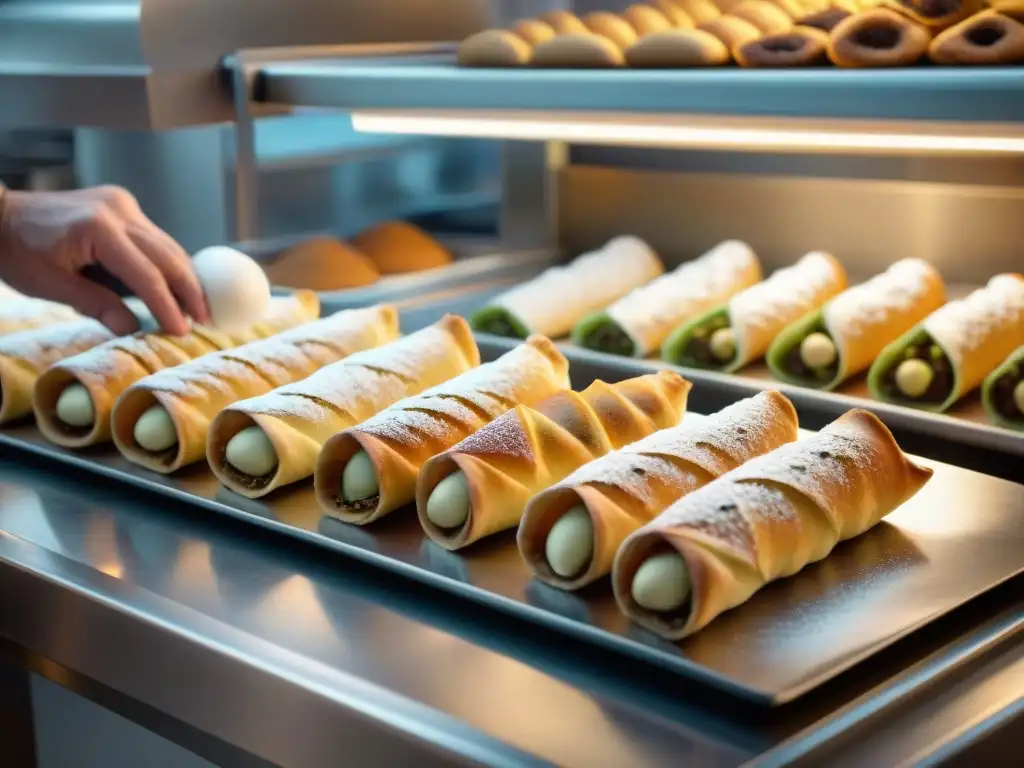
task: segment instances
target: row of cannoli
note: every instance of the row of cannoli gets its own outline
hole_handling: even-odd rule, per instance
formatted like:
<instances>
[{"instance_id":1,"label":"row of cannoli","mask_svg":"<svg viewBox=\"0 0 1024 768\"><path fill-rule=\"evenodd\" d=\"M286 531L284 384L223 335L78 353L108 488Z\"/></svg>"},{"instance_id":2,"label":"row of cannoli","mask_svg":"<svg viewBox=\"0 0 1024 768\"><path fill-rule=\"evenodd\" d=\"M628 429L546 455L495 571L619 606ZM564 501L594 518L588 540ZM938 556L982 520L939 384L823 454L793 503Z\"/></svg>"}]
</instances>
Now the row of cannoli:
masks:
<instances>
[{"instance_id":1,"label":"row of cannoli","mask_svg":"<svg viewBox=\"0 0 1024 768\"><path fill-rule=\"evenodd\" d=\"M763 393L694 424L683 422L690 385L680 374L665 370L612 384L596 381L580 393L570 390L567 361L549 339L534 335L492 363L482 364L468 323L454 315L400 339L393 306L349 310L317 321L316 299L308 294L276 301L257 327L232 338L197 326L187 339L148 334L100 342L39 372L60 340L43 328L19 369L37 373L33 400L40 425L50 440L72 448L111 440L128 460L166 474L205 458L226 487L256 498L313 475L317 501L325 513L349 523L367 525L387 515L416 512L426 535L448 549L459 549L497 532L518 527L522 555L540 579L573 589L611 573L623 611L666 637L677 638L698 630L719 613L744 601L763 585L826 556L839 541L861 534L915 493L931 474L906 460L883 424L866 412L852 412L813 437L797 442L796 410L779 392Z\"/></svg>"},{"instance_id":2,"label":"row of cannoli","mask_svg":"<svg viewBox=\"0 0 1024 768\"><path fill-rule=\"evenodd\" d=\"M553 11L536 18L521 20L509 29L487 29L464 40L458 50L459 65L470 67L501 67L520 66L574 68L679 68L717 66L734 63L751 68L817 66L825 64L858 68L912 65L926 58L940 65L994 65L1024 62L1024 0L949 0L927 4L912 0L658 0L631 6L621 14L596 12L580 18L566 11Z\"/></svg>"},{"instance_id":3,"label":"row of cannoli","mask_svg":"<svg viewBox=\"0 0 1024 768\"><path fill-rule=\"evenodd\" d=\"M944 282L936 269L920 259L903 259L864 283L850 287L844 266L830 254L815 251L765 278L755 253L744 243L729 240L666 274L653 251L635 238L618 238L598 251L552 269L498 297L471 317L476 330L517 338L538 332L557 337L569 334L579 346L618 355L643 357L660 351L663 360L681 366L733 373L764 357L777 380L830 391L867 370L870 390L875 399L938 412L947 410L966 394L983 385L985 405L996 424L1024 428L1024 411L1017 402L1024 394L1012 364L1024 342L1024 276L1000 274L966 298L947 303Z\"/></svg>"}]
</instances>

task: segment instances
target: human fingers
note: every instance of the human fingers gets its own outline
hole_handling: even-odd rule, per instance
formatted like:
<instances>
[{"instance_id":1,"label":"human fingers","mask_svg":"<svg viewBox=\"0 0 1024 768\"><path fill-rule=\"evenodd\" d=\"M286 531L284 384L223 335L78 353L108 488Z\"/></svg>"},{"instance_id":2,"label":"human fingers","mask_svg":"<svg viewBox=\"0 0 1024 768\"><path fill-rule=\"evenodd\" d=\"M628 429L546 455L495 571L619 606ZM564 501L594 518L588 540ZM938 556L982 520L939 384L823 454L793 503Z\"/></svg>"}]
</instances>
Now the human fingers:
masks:
<instances>
[{"instance_id":1,"label":"human fingers","mask_svg":"<svg viewBox=\"0 0 1024 768\"><path fill-rule=\"evenodd\" d=\"M116 335L127 335L138 329L138 322L136 317L114 292L76 273L69 273L47 265L33 271L30 284L24 287L34 296L68 305L81 314L95 319L107 326Z\"/></svg>"},{"instance_id":2,"label":"human fingers","mask_svg":"<svg viewBox=\"0 0 1024 768\"><path fill-rule=\"evenodd\" d=\"M189 324L173 295L163 274L133 242L126 233L122 223L110 216L98 216L93 223L93 259L117 277L147 305L164 331L172 335L185 335L189 329Z\"/></svg>"},{"instance_id":3,"label":"human fingers","mask_svg":"<svg viewBox=\"0 0 1024 768\"><path fill-rule=\"evenodd\" d=\"M144 224L128 224L127 231L129 237L163 274L170 288L188 314L198 323L208 323L210 319L205 296L192 266L191 259L181 246L168 235L148 221Z\"/></svg>"}]
</instances>

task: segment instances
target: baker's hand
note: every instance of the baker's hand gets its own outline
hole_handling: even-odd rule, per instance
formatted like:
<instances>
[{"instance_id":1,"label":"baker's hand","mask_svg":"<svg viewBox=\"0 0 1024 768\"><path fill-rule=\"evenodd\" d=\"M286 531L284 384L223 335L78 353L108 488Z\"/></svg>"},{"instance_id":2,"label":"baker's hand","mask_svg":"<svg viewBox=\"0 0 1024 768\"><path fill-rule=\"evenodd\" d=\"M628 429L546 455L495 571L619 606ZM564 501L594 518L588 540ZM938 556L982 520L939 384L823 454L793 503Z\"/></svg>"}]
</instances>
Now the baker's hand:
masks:
<instances>
[{"instance_id":1,"label":"baker's hand","mask_svg":"<svg viewBox=\"0 0 1024 768\"><path fill-rule=\"evenodd\" d=\"M89 265L101 265L144 301L165 332L178 336L188 332L187 314L200 323L209 321L205 300L186 251L145 216L134 197L121 187L105 186L68 192L34 192L0 191L0 279L23 293L70 305L82 314L98 319L118 335L128 334L137 328L136 318L114 292L83 277L80 270Z\"/></svg>"}]
</instances>

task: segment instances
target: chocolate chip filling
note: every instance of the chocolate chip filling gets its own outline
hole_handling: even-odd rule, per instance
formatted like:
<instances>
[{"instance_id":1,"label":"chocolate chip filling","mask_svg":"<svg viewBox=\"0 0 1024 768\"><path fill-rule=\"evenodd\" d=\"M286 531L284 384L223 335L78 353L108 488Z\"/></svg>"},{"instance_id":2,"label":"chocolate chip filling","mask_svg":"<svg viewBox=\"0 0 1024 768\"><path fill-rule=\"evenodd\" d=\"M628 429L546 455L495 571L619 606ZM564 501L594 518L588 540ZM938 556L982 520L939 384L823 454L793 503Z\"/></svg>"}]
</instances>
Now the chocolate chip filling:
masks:
<instances>
[{"instance_id":1,"label":"chocolate chip filling","mask_svg":"<svg viewBox=\"0 0 1024 768\"><path fill-rule=\"evenodd\" d=\"M480 329L484 332L503 337L522 338L510 321L505 318L497 317L493 317L485 321Z\"/></svg>"},{"instance_id":2,"label":"chocolate chip filling","mask_svg":"<svg viewBox=\"0 0 1024 768\"><path fill-rule=\"evenodd\" d=\"M801 346L798 342L786 353L784 367L796 378L804 380L807 384L821 386L826 384L834 379L838 372L839 362L838 353L835 361L827 366L819 368L812 368L805 363L801 354ZM823 333L827 335L826 329L822 326L807 330L807 337L813 333Z\"/></svg>"},{"instance_id":3,"label":"chocolate chip filling","mask_svg":"<svg viewBox=\"0 0 1024 768\"><path fill-rule=\"evenodd\" d=\"M376 508L380 500L379 494L368 498L350 502L343 499L340 495L336 495L333 500L337 508L351 512L367 511Z\"/></svg>"},{"instance_id":4,"label":"chocolate chip filling","mask_svg":"<svg viewBox=\"0 0 1024 768\"><path fill-rule=\"evenodd\" d=\"M1024 361L1021 361L1016 367L1006 371L994 382L991 392L992 404L999 415L1009 421L1024 421L1024 415L1017 406L1014 396L1014 391L1019 382L1024 380Z\"/></svg>"},{"instance_id":5,"label":"chocolate chip filling","mask_svg":"<svg viewBox=\"0 0 1024 768\"><path fill-rule=\"evenodd\" d=\"M1006 32L1005 28L1000 24L993 21L987 21L969 28L964 35L967 41L973 45L979 47L989 47L995 45L1005 36Z\"/></svg>"},{"instance_id":6,"label":"chocolate chip filling","mask_svg":"<svg viewBox=\"0 0 1024 768\"><path fill-rule=\"evenodd\" d=\"M718 316L703 326L694 330L681 357L681 364L685 366L708 368L719 370L728 365L732 360L723 360L712 351L711 338L715 331L729 327L730 323L726 316Z\"/></svg>"},{"instance_id":7,"label":"chocolate chip filling","mask_svg":"<svg viewBox=\"0 0 1024 768\"><path fill-rule=\"evenodd\" d=\"M937 345L928 341L910 346L904 351L903 357L886 372L882 384L883 390L887 397L895 401L908 401L935 404L943 403L953 391L953 371L950 361L942 349ZM917 398L910 398L898 387L896 373L900 363L911 359L917 359L923 361L933 370L934 376L927 390Z\"/></svg>"},{"instance_id":8,"label":"chocolate chip filling","mask_svg":"<svg viewBox=\"0 0 1024 768\"><path fill-rule=\"evenodd\" d=\"M856 30L852 38L854 44L862 47L880 50L891 50L896 48L901 42L903 30L897 25L886 20L878 20Z\"/></svg>"}]
</instances>

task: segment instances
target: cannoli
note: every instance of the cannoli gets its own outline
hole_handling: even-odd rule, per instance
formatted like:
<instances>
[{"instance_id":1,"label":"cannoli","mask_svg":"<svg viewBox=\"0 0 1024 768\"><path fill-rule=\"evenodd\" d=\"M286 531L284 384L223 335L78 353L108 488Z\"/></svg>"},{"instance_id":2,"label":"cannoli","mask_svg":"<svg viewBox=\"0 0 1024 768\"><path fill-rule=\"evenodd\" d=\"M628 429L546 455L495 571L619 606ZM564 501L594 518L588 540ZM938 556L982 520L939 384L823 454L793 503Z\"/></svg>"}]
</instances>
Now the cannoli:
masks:
<instances>
[{"instance_id":1,"label":"cannoli","mask_svg":"<svg viewBox=\"0 0 1024 768\"><path fill-rule=\"evenodd\" d=\"M558 588L574 591L610 573L616 552L628 535L653 519L679 499L747 461L797 439L798 427L796 410L787 398L777 392L769 391L741 401L705 419L663 430L582 467L563 481L535 496L528 504L518 532L519 549L536 578Z\"/></svg>"},{"instance_id":2,"label":"cannoli","mask_svg":"<svg viewBox=\"0 0 1024 768\"><path fill-rule=\"evenodd\" d=\"M840 294L820 309L813 311L788 327L777 337L765 357L774 376L783 381L830 391L854 375L869 368L884 348L941 306L945 300L945 290L941 275L929 264L919 259L904 259L894 263L885 272Z\"/></svg>"},{"instance_id":3,"label":"cannoli","mask_svg":"<svg viewBox=\"0 0 1024 768\"><path fill-rule=\"evenodd\" d=\"M730 15L747 21L757 28L765 35L772 35L788 32L794 23L793 19L777 5L767 0L746 0L730 11Z\"/></svg>"},{"instance_id":4,"label":"cannoli","mask_svg":"<svg viewBox=\"0 0 1024 768\"><path fill-rule=\"evenodd\" d=\"M553 28L557 35L565 35L583 33L587 31L587 28L580 18L570 12L563 10L555 10L546 13L540 16L539 20L549 25Z\"/></svg>"},{"instance_id":5,"label":"cannoli","mask_svg":"<svg viewBox=\"0 0 1024 768\"><path fill-rule=\"evenodd\" d=\"M528 18L520 20L510 30L532 46L535 46L554 37L557 33L554 27L547 23L541 20Z\"/></svg>"},{"instance_id":6,"label":"cannoli","mask_svg":"<svg viewBox=\"0 0 1024 768\"><path fill-rule=\"evenodd\" d=\"M0 337L0 425L25 417L32 413L32 394L37 379L45 370L58 361L78 354L114 338L113 334L104 326L95 320L84 318L77 320L11 334Z\"/></svg>"},{"instance_id":7,"label":"cannoli","mask_svg":"<svg viewBox=\"0 0 1024 768\"><path fill-rule=\"evenodd\" d=\"M324 512L350 523L367 524L415 500L418 471L431 456L445 451L517 405L533 406L569 386L567 361L550 340L542 336L531 336L526 342L494 361L413 397L402 400L365 421L330 438L318 457L314 477L317 500Z\"/></svg>"},{"instance_id":8,"label":"cannoli","mask_svg":"<svg viewBox=\"0 0 1024 768\"><path fill-rule=\"evenodd\" d=\"M321 449L331 436L358 424L394 403L440 384L479 365L479 352L465 319L448 314L437 323L387 345L355 354L324 368L305 379L260 396L240 401L224 409L214 418L206 445L208 464L224 486L246 497L258 498L312 475Z\"/></svg>"},{"instance_id":9,"label":"cannoli","mask_svg":"<svg viewBox=\"0 0 1024 768\"><path fill-rule=\"evenodd\" d=\"M937 310L882 351L869 371L868 382L872 395L879 400L936 412L943 412L976 387L1024 340L1024 276L1009 273L995 276L984 286L963 299L950 302Z\"/></svg>"},{"instance_id":10,"label":"cannoli","mask_svg":"<svg viewBox=\"0 0 1024 768\"><path fill-rule=\"evenodd\" d=\"M623 66L626 61L621 46L606 36L586 31L581 33L559 35L546 42L539 45L534 49L530 64L535 67L546 68L609 68Z\"/></svg>"},{"instance_id":11,"label":"cannoli","mask_svg":"<svg viewBox=\"0 0 1024 768\"><path fill-rule=\"evenodd\" d=\"M726 241L699 257L631 292L606 310L589 316L580 322L573 331L573 341L578 345L608 353L642 358L658 350L669 333L681 323L725 302L734 294L758 282L762 276L761 266L752 249L741 241Z\"/></svg>"},{"instance_id":12,"label":"cannoli","mask_svg":"<svg viewBox=\"0 0 1024 768\"><path fill-rule=\"evenodd\" d=\"M379 305L369 308L343 311L331 316L240 347L207 355L175 367L159 371L133 384L116 401L111 414L112 436L116 447L129 460L153 471L168 474L205 457L208 433L213 419L224 408L241 399L254 397L307 377L318 369L360 351L376 347L394 340L399 334L397 309L390 305Z\"/></svg>"},{"instance_id":13,"label":"cannoli","mask_svg":"<svg viewBox=\"0 0 1024 768\"><path fill-rule=\"evenodd\" d=\"M916 494L932 476L932 470L916 465L905 456L884 424L868 411L852 410L813 436L783 446L770 453L754 459L687 496L625 540L614 561L612 583L618 606L628 617L666 639L679 640L700 630L724 611L742 604L769 582L795 574L809 564L825 558L839 542L859 536Z\"/></svg>"},{"instance_id":14,"label":"cannoli","mask_svg":"<svg viewBox=\"0 0 1024 768\"><path fill-rule=\"evenodd\" d=\"M319 312L319 301L314 292L300 291L291 296L273 299L260 322L241 332L228 332L197 325L186 336L174 337L156 333L140 332L128 337L114 339L53 365L38 378L33 394L33 407L38 427L47 439L64 447L79 448L107 441L111 436L110 412L116 399L130 386L146 376L168 367L176 366L212 352L233 348L257 339L268 337L316 318Z\"/></svg>"},{"instance_id":15,"label":"cannoli","mask_svg":"<svg viewBox=\"0 0 1024 768\"><path fill-rule=\"evenodd\" d=\"M625 56L627 63L633 68L682 68L716 66L728 63L732 59L728 49L719 39L707 32L697 29L674 29L648 35L627 50Z\"/></svg>"},{"instance_id":16,"label":"cannoli","mask_svg":"<svg viewBox=\"0 0 1024 768\"><path fill-rule=\"evenodd\" d=\"M448 450L429 459L420 471L416 489L416 502L419 519L429 537L446 549L457 550L485 537L518 525L529 498L594 459L664 428L677 425L684 415L690 383L674 372L662 371L610 385L598 380L579 393L568 390L556 394L534 407L519 405Z\"/></svg>"},{"instance_id":17,"label":"cannoli","mask_svg":"<svg viewBox=\"0 0 1024 768\"><path fill-rule=\"evenodd\" d=\"M1024 62L1024 24L1004 14L989 10L974 15L941 33L932 41L928 52L930 60L936 64L953 65L998 65Z\"/></svg>"},{"instance_id":18,"label":"cannoli","mask_svg":"<svg viewBox=\"0 0 1024 768\"><path fill-rule=\"evenodd\" d=\"M764 355L777 335L789 324L822 305L846 287L847 279L844 268L832 255L821 252L813 252L804 256L792 266L776 271L765 281L734 295L728 302L713 309L682 325L673 332L663 346L663 360L678 365L734 372Z\"/></svg>"},{"instance_id":19,"label":"cannoli","mask_svg":"<svg viewBox=\"0 0 1024 768\"><path fill-rule=\"evenodd\" d=\"M272 285L318 291L333 291L363 286L375 282L380 276L376 266L368 257L344 243L330 237L319 237L305 241L286 250L265 267L267 276Z\"/></svg>"},{"instance_id":20,"label":"cannoli","mask_svg":"<svg viewBox=\"0 0 1024 768\"><path fill-rule=\"evenodd\" d=\"M733 50L734 57L741 66L749 68L780 68L810 66L815 66L827 63L828 33L809 27L794 26L787 32L767 35L741 45Z\"/></svg>"},{"instance_id":21,"label":"cannoli","mask_svg":"<svg viewBox=\"0 0 1024 768\"><path fill-rule=\"evenodd\" d=\"M914 64L924 57L931 41L931 34L927 28L906 16L886 8L876 8L849 16L831 30L828 52L830 60L838 66L851 68L894 67Z\"/></svg>"},{"instance_id":22,"label":"cannoli","mask_svg":"<svg viewBox=\"0 0 1024 768\"><path fill-rule=\"evenodd\" d=\"M982 401L991 421L1001 427L1024 431L1024 346L1020 346L998 367L985 379L982 389Z\"/></svg>"},{"instance_id":23,"label":"cannoli","mask_svg":"<svg viewBox=\"0 0 1024 768\"><path fill-rule=\"evenodd\" d=\"M935 34L956 25L974 14L983 10L988 4L987 0L881 0L880 6L895 11L930 30Z\"/></svg>"},{"instance_id":24,"label":"cannoli","mask_svg":"<svg viewBox=\"0 0 1024 768\"><path fill-rule=\"evenodd\" d=\"M838 5L833 5L803 16L798 21L799 26L814 28L829 33L841 22L851 16L855 11L847 7Z\"/></svg>"},{"instance_id":25,"label":"cannoli","mask_svg":"<svg viewBox=\"0 0 1024 768\"><path fill-rule=\"evenodd\" d=\"M805 15L806 11L804 5L798 0L767 0L784 12L794 23Z\"/></svg>"},{"instance_id":26,"label":"cannoli","mask_svg":"<svg viewBox=\"0 0 1024 768\"><path fill-rule=\"evenodd\" d=\"M759 38L763 35L760 30L748 21L731 15L724 15L700 25L699 29L711 34L720 40L730 52L734 50L739 46Z\"/></svg>"},{"instance_id":27,"label":"cannoli","mask_svg":"<svg viewBox=\"0 0 1024 768\"><path fill-rule=\"evenodd\" d=\"M657 255L642 241L634 237L620 237L612 240L600 250L582 255L567 265L550 268L537 277L497 297L492 303L473 314L471 324L475 330L508 337L524 338L533 333L555 337L564 336L584 317L613 303L634 289L661 275L664 269Z\"/></svg>"},{"instance_id":28,"label":"cannoli","mask_svg":"<svg viewBox=\"0 0 1024 768\"><path fill-rule=\"evenodd\" d=\"M677 26L659 9L647 4L636 4L628 7L622 14L622 18L627 21L640 37L656 32L664 31Z\"/></svg>"},{"instance_id":29,"label":"cannoli","mask_svg":"<svg viewBox=\"0 0 1024 768\"><path fill-rule=\"evenodd\" d=\"M450 265L453 261L453 255L436 240L416 226L400 221L384 222L359 234L351 240L352 246L371 260L382 275L399 274L436 268Z\"/></svg>"},{"instance_id":30,"label":"cannoli","mask_svg":"<svg viewBox=\"0 0 1024 768\"><path fill-rule=\"evenodd\" d=\"M79 315L68 306L39 299L26 298L15 298L20 295L16 293L14 298L5 297L0 304L0 335L8 334L80 319Z\"/></svg>"}]
</instances>

